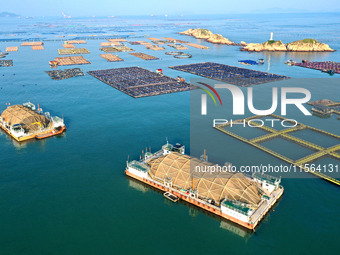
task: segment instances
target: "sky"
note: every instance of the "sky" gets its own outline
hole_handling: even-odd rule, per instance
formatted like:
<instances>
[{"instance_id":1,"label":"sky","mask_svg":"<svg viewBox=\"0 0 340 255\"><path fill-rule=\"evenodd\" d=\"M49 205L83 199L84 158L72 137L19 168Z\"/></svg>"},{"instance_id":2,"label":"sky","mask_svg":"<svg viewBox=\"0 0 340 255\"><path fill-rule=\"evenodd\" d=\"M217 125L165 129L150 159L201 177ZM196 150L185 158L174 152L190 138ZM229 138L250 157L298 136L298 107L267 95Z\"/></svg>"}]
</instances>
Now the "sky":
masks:
<instances>
[{"instance_id":1,"label":"sky","mask_svg":"<svg viewBox=\"0 0 340 255\"><path fill-rule=\"evenodd\" d=\"M198 14L221 14L261 12L267 13L288 12L331 12L340 10L339 0L328 0L326 5L324 1L316 0L287 0L283 1L267 0L207 0L170 0L166 1L162 0L85 0L59 0L55 1L41 0L0 0L0 12L10 12L25 16L60 16L62 11L68 15L75 17L80 16L107 16L130 15L163 15Z\"/></svg>"}]
</instances>

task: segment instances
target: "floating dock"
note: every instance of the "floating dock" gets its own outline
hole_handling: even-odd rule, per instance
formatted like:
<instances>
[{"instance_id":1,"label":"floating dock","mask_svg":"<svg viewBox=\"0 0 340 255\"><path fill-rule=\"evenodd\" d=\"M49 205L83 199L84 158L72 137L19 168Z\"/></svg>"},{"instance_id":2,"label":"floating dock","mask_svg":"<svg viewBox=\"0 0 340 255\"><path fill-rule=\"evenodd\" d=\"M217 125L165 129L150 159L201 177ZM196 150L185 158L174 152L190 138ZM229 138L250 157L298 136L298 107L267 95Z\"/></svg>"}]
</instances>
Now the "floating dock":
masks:
<instances>
[{"instance_id":1,"label":"floating dock","mask_svg":"<svg viewBox=\"0 0 340 255\"><path fill-rule=\"evenodd\" d=\"M169 68L201 76L207 78L216 80L232 84L239 86L244 87L282 80L289 79L290 77L258 71L249 69L232 66L217 63L209 62L202 63L192 64L176 66L169 67Z\"/></svg>"},{"instance_id":2,"label":"floating dock","mask_svg":"<svg viewBox=\"0 0 340 255\"><path fill-rule=\"evenodd\" d=\"M44 113L40 108L36 109L35 105L29 102L22 105L14 105L9 107L2 112L0 119L0 128L2 129L15 140L18 142L21 142L33 139L42 139L53 136L61 134L67 129L64 123L64 120L56 116L52 117L48 112Z\"/></svg>"},{"instance_id":3,"label":"floating dock","mask_svg":"<svg viewBox=\"0 0 340 255\"><path fill-rule=\"evenodd\" d=\"M58 63L56 64L60 66L73 65L78 65L89 64L91 63L82 56L71 56L69 57L56 57L54 60Z\"/></svg>"},{"instance_id":4,"label":"floating dock","mask_svg":"<svg viewBox=\"0 0 340 255\"><path fill-rule=\"evenodd\" d=\"M180 199L213 214L233 222L250 230L254 230L283 194L284 190L280 184L281 179L267 175L256 173L252 177L247 177L241 173L226 171L222 174L196 171L197 167L207 168L216 166L214 164L185 155L185 150L184 146L179 144L173 145L167 143L157 152L146 151L140 161L134 160L128 163L125 171L126 175L131 177L159 190L165 193L167 197L172 196L174 201Z\"/></svg>"},{"instance_id":5,"label":"floating dock","mask_svg":"<svg viewBox=\"0 0 340 255\"><path fill-rule=\"evenodd\" d=\"M295 66L297 66L312 69L323 71L325 72L332 71L335 73L336 73L340 74L340 62L334 62L330 61L322 62L317 62L303 61L302 63L298 63L294 62L290 65Z\"/></svg>"},{"instance_id":6,"label":"floating dock","mask_svg":"<svg viewBox=\"0 0 340 255\"><path fill-rule=\"evenodd\" d=\"M144 60L157 60L158 58L147 54L141 53L130 53L130 55L140 58Z\"/></svg>"},{"instance_id":7,"label":"floating dock","mask_svg":"<svg viewBox=\"0 0 340 255\"><path fill-rule=\"evenodd\" d=\"M82 76L86 75L80 70L82 69L77 68L73 68L71 69L60 70L46 71L46 73L52 78L50 79L57 80L61 80L70 78L78 76Z\"/></svg>"},{"instance_id":8,"label":"floating dock","mask_svg":"<svg viewBox=\"0 0 340 255\"><path fill-rule=\"evenodd\" d=\"M255 147L290 164L296 166L297 168L314 175L329 182L340 186L340 181L325 174L317 171L313 171L305 166L305 165L327 156L339 160L340 160L340 156L339 152L340 148L340 136L312 127L300 123L295 127L288 128L281 130L276 130L270 127L264 126L252 121L252 125L256 126L255 128L261 129L267 133L265 135L251 139L245 138L231 131L230 123L215 126L216 129L230 136ZM285 156L262 145L260 143L277 138L282 138L291 142L305 147L314 151L313 153L297 160L294 160ZM311 130L335 139L339 140L339 144L326 148L323 147L291 135L291 133L302 130ZM281 116L272 114L265 116L255 116L240 120L234 121L233 122L238 124L250 121L253 119L258 119L270 117L283 121L284 120L289 122L289 120Z\"/></svg>"},{"instance_id":9,"label":"floating dock","mask_svg":"<svg viewBox=\"0 0 340 255\"><path fill-rule=\"evenodd\" d=\"M176 79L169 77L138 67L130 67L126 68L121 68L102 70L93 71L89 71L88 73L101 81L125 93L132 97L136 98L143 97L186 91L187 91L194 87L185 82L181 81L177 81Z\"/></svg>"},{"instance_id":10,"label":"floating dock","mask_svg":"<svg viewBox=\"0 0 340 255\"><path fill-rule=\"evenodd\" d=\"M9 67L13 66L13 60L0 60L0 67Z\"/></svg>"},{"instance_id":11,"label":"floating dock","mask_svg":"<svg viewBox=\"0 0 340 255\"><path fill-rule=\"evenodd\" d=\"M66 48L64 49L58 49L59 56L60 55L67 55L84 54L89 54L90 52L85 48Z\"/></svg>"},{"instance_id":12,"label":"floating dock","mask_svg":"<svg viewBox=\"0 0 340 255\"><path fill-rule=\"evenodd\" d=\"M122 61L124 60L119 57L119 56L111 54L112 53L107 53L109 54L100 54L100 56L110 62L117 62Z\"/></svg>"}]
</instances>

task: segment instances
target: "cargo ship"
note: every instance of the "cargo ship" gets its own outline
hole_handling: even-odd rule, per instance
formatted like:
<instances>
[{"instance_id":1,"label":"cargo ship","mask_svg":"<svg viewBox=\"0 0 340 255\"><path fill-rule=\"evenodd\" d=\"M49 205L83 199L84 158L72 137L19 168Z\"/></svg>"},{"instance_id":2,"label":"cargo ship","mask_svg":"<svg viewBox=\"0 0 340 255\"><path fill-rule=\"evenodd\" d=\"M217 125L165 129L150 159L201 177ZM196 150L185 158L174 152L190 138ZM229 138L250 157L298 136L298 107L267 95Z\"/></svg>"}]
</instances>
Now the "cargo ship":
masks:
<instances>
[{"instance_id":1,"label":"cargo ship","mask_svg":"<svg viewBox=\"0 0 340 255\"><path fill-rule=\"evenodd\" d=\"M3 111L0 117L0 127L9 135L15 140L19 142L25 141L33 139L42 139L61 134L66 130L66 127L63 119L57 116L51 116L49 112L44 113L40 107L36 108L34 104L30 102L19 105L15 105L7 107L7 109Z\"/></svg>"},{"instance_id":2,"label":"cargo ship","mask_svg":"<svg viewBox=\"0 0 340 255\"><path fill-rule=\"evenodd\" d=\"M199 159L185 155L185 146L180 144L172 145L167 142L160 150L154 153L147 151L142 155L140 160L127 161L125 174L133 178L164 192L164 196L175 202L179 199L194 205L214 214L238 224L246 228L254 231L256 227L263 218L271 209L283 194L284 189L280 184L282 179L257 172L249 176L243 175L242 173L229 171L221 173L198 173L197 170L201 168L217 167L218 166L204 160L206 157Z\"/></svg>"}]
</instances>

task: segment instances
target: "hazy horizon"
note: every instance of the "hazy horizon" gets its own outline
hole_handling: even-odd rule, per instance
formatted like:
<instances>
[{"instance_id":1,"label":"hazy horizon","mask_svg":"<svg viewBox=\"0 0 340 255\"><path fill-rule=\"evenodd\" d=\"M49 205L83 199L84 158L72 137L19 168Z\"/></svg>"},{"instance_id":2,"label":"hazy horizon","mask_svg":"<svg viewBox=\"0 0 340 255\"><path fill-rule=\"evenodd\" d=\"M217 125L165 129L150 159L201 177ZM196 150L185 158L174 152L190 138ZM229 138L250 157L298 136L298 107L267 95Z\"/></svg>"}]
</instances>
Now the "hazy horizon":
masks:
<instances>
[{"instance_id":1,"label":"hazy horizon","mask_svg":"<svg viewBox=\"0 0 340 255\"><path fill-rule=\"evenodd\" d=\"M21 16L58 16L62 17L61 11L70 16L74 17L89 16L134 16L155 15L159 16L167 14L168 16L191 15L233 14L252 13L296 13L327 12L338 12L340 9L333 9L338 4L337 0L329 0L326 6L323 2L315 0L305 0L299 1L287 0L284 2L274 2L270 0L264 0L255 2L250 0L244 0L241 5L239 1L210 0L207 6L207 1L197 0L188 0L186 1L174 0L170 2L164 2L153 0L149 0L147 3L134 0L127 0L123 2L106 0L89 1L71 0L73 1L60 0L56 5L46 4L44 0L21 1L5 2L0 0L1 6L6 6L6 10L0 10L0 12L7 12L14 13Z\"/></svg>"}]
</instances>

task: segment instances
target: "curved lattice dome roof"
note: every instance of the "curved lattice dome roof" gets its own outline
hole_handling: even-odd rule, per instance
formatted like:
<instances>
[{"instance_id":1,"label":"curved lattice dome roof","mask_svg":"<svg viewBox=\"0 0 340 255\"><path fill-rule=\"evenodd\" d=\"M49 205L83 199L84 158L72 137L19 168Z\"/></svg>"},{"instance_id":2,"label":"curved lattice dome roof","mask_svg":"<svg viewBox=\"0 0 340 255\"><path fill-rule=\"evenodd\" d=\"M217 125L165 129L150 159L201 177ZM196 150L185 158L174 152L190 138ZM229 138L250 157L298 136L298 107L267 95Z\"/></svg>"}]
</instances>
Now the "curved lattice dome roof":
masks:
<instances>
[{"instance_id":1,"label":"curved lattice dome roof","mask_svg":"<svg viewBox=\"0 0 340 255\"><path fill-rule=\"evenodd\" d=\"M241 173L220 173L222 174L201 173L199 178L195 177L193 182L191 171L194 171L196 166L204 167L213 166L213 164L175 152L171 153L149 161L152 176L155 178L163 181L166 178L171 178L173 185L187 190L193 187L198 190L198 195L203 198L212 199L217 203L219 203L225 198L247 203L254 206L258 205L261 200L262 192L256 184L248 179Z\"/></svg>"},{"instance_id":2,"label":"curved lattice dome roof","mask_svg":"<svg viewBox=\"0 0 340 255\"><path fill-rule=\"evenodd\" d=\"M23 128L29 132L33 132L41 129L39 128L45 128L49 126L50 122L50 120L43 115L37 113L29 108L22 105L15 105L7 108L1 115L2 119L8 124L11 126L18 124L22 125Z\"/></svg>"}]
</instances>

